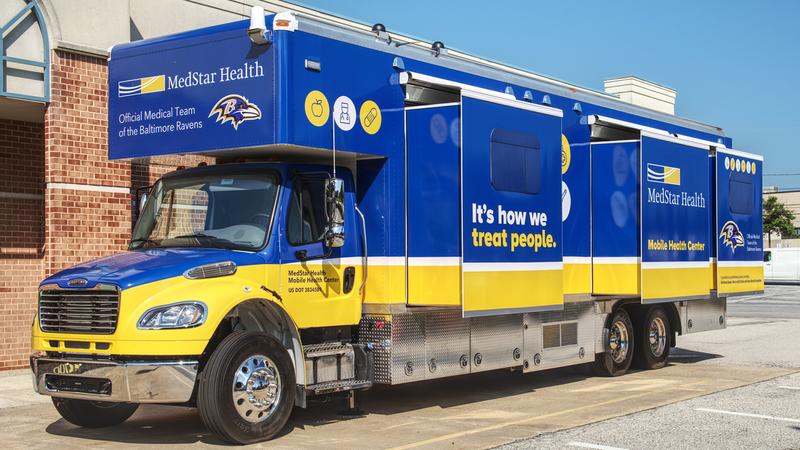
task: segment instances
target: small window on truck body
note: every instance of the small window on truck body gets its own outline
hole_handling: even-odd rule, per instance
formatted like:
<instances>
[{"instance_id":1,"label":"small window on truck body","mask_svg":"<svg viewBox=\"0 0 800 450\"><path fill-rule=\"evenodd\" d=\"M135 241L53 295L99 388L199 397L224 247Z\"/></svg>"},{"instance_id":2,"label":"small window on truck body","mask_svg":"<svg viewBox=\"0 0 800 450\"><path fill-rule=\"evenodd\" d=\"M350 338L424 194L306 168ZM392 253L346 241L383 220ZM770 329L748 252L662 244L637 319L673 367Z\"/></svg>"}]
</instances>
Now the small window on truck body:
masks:
<instances>
[{"instance_id":1,"label":"small window on truck body","mask_svg":"<svg viewBox=\"0 0 800 450\"><path fill-rule=\"evenodd\" d=\"M509 130L496 128L491 132L490 153L490 162L491 182L494 189L498 191L516 192L530 194L538 194L541 184L541 152L539 140L536 136Z\"/></svg>"},{"instance_id":2,"label":"small window on truck body","mask_svg":"<svg viewBox=\"0 0 800 450\"><path fill-rule=\"evenodd\" d=\"M295 178L293 191L287 215L287 241L294 246L304 245L322 241L327 225L327 219L325 209L325 177L300 176Z\"/></svg>"},{"instance_id":3,"label":"small window on truck body","mask_svg":"<svg viewBox=\"0 0 800 450\"><path fill-rule=\"evenodd\" d=\"M748 215L753 213L753 199L754 195L753 190L753 183L749 180L731 178L729 181L729 193L728 197L729 201L729 209L731 213Z\"/></svg>"}]
</instances>

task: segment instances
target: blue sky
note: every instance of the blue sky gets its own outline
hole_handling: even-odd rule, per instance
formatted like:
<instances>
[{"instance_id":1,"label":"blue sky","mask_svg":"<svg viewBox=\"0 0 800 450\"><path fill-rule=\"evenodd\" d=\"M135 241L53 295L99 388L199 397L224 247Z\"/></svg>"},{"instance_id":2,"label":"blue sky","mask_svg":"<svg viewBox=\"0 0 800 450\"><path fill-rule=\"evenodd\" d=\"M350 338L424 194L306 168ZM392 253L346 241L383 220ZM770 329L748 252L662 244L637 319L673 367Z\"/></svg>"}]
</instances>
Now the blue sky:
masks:
<instances>
[{"instance_id":1,"label":"blue sky","mask_svg":"<svg viewBox=\"0 0 800 450\"><path fill-rule=\"evenodd\" d=\"M800 188L800 84L800 1L699 1L674 0L669 2L617 1L492 1L464 0L458 1L302 0L297 3L369 24L381 21L388 30L429 40L442 40L447 46L601 91L603 79L624 75L636 75L678 90L676 109L678 115L723 127L737 149L763 154L765 158L765 174L799 174L792 176L765 176L764 183L785 188Z\"/></svg>"}]
</instances>

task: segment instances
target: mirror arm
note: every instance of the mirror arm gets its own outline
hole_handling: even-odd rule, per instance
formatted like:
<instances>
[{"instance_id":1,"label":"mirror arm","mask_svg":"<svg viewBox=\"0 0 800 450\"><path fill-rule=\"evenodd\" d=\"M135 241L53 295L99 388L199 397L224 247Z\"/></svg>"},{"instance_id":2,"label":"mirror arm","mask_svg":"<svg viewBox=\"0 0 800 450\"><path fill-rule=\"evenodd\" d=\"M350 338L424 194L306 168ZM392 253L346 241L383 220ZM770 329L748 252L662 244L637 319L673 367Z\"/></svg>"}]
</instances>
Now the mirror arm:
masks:
<instances>
[{"instance_id":1,"label":"mirror arm","mask_svg":"<svg viewBox=\"0 0 800 450\"><path fill-rule=\"evenodd\" d=\"M325 253L318 255L308 256L308 250L298 250L294 252L295 256L299 261L304 262L309 260L318 259L324 259L329 258L332 253L332 247L326 247Z\"/></svg>"}]
</instances>

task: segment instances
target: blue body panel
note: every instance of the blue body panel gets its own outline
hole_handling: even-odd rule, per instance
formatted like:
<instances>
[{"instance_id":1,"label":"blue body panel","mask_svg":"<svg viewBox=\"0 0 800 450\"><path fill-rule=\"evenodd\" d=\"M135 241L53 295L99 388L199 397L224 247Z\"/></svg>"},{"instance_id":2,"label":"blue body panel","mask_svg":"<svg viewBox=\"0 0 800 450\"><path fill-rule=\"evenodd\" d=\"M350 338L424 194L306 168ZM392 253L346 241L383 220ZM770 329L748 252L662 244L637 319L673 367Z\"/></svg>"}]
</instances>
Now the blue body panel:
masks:
<instances>
[{"instance_id":1,"label":"blue body panel","mask_svg":"<svg viewBox=\"0 0 800 450\"><path fill-rule=\"evenodd\" d=\"M462 101L462 197L463 263L504 262L558 262L562 261L561 190L560 162L561 138L561 117L549 115L463 96ZM498 181L497 175L493 178L492 146L497 144L498 132L508 134L502 138L507 142L519 136L518 141L529 140L539 166L529 168L539 180L533 193L498 190L492 183ZM550 237L552 244L536 248L512 246L512 233L535 233ZM476 243L475 232L506 233L507 237L500 246Z\"/></svg>"},{"instance_id":2,"label":"blue body panel","mask_svg":"<svg viewBox=\"0 0 800 450\"><path fill-rule=\"evenodd\" d=\"M460 110L457 105L407 110L408 147L407 154L408 212L408 257L459 257L461 252L459 235L453 231L459 229L460 200L459 163L459 118Z\"/></svg>"},{"instance_id":3,"label":"blue body panel","mask_svg":"<svg viewBox=\"0 0 800 450\"><path fill-rule=\"evenodd\" d=\"M635 257L640 255L639 234L639 142L612 142L610 143L596 143L591 145L592 185L592 257Z\"/></svg>"},{"instance_id":4,"label":"blue body panel","mask_svg":"<svg viewBox=\"0 0 800 450\"><path fill-rule=\"evenodd\" d=\"M709 218L708 212L711 206L709 187L709 166L708 150L644 136L641 143L642 204L642 263L655 262L701 262L708 263L710 257ZM664 242L668 246L649 246L649 242ZM692 244L702 243L702 250L698 247L692 250ZM671 178L665 174L671 171L675 174Z\"/></svg>"},{"instance_id":5,"label":"blue body panel","mask_svg":"<svg viewBox=\"0 0 800 450\"><path fill-rule=\"evenodd\" d=\"M589 257L591 253L590 227L591 217L590 186L591 182L590 163L590 146L589 127L578 125L565 129L564 134L569 144L569 165L565 168L562 160L562 181L569 193L569 207L566 211L566 195L562 203L562 211L564 240L562 248L564 257Z\"/></svg>"},{"instance_id":6,"label":"blue body panel","mask_svg":"<svg viewBox=\"0 0 800 450\"><path fill-rule=\"evenodd\" d=\"M342 150L374 159L358 159L356 178L347 202L356 202L365 216L369 256L402 257L407 256L455 256L453 227L460 220L471 220L470 199L496 202L513 209L547 211L548 229L558 246L540 251L537 261L560 261L562 256L639 256L638 209L638 144L619 144L627 159L623 184L598 184L599 190L590 194L591 179L604 173L612 180L616 173L613 147L596 155L589 147L588 115L601 115L731 146L731 140L719 134L707 133L586 102L522 84L513 84L448 67L447 58L425 60L402 57L403 70L393 66L399 50L393 46L370 48L347 42L347 31L334 38L302 31L274 31L271 45L253 46L246 35L247 20L162 38L115 47L109 67L109 155L110 159L286 144L295 146ZM569 214L561 224L561 204L518 201L524 194L494 193L489 183L464 183L464 217L455 216L451 190L441 199L434 194L437 182L452 183L451 159L446 154L404 153L407 145L433 146L435 136L405 132L431 130L431 124L412 124L433 119L421 112L409 115L406 123L404 86L399 84L399 73L405 70L501 92L511 89L518 100L528 93L535 103L549 102L564 113L558 126L547 125L548 151L541 167L546 174L541 181L548 191L561 183L557 154L550 161L550 128L567 137L571 150L571 163L563 177L572 198ZM190 130L132 135L127 129L149 121L127 118L141 111L177 111L194 109L190 115L149 119L155 125L174 124L178 120L202 124ZM484 145L488 140L484 124L466 129L464 161L468 172L485 180L489 165L484 154L472 154L467 145ZM334 103L344 95L354 104L353 116L361 121L347 131L334 125ZM218 82L170 89L170 78L192 71L216 75ZM313 124L306 101L313 91L325 97L331 117ZM465 261L524 261L522 253L506 255L485 248L465 255ZM358 217L347 221L347 247L334 254L347 257L358 254ZM380 126L367 131L361 111L373 102L380 112ZM164 74L165 90L132 95L146 80ZM281 249L266 257L266 262L292 261L294 251L283 241ZM224 67L245 68L248 78L219 82ZM406 199L406 180L418 177L427 177L424 189L410 189ZM607 207L619 190L624 197L624 211ZM239 109L253 111L257 106L260 116L237 120ZM431 212L443 215L436 227L428 227ZM285 208L291 183L287 183L279 208ZM416 217L414 204L431 205ZM321 70L307 70L307 61L318 63ZM218 104L228 96L246 101ZM540 135L539 130L526 124L523 131ZM452 128L451 112L441 112ZM285 182L291 179L285 167L281 169ZM409 236L418 236L406 243L406 220ZM272 239L281 239L275 226ZM233 117L216 111L232 110ZM494 117L490 110L479 114Z\"/></svg>"},{"instance_id":7,"label":"blue body panel","mask_svg":"<svg viewBox=\"0 0 800 450\"><path fill-rule=\"evenodd\" d=\"M721 151L716 156L717 197L716 214L716 236L718 262L735 261L741 262L750 261L758 263L763 261L762 190L763 161L752 158L735 155L729 155ZM737 182L746 187L751 197L749 201L750 207L748 212L742 212L734 207L731 196L732 184ZM734 222L744 241L741 245L733 245L722 236L723 227L730 221ZM743 164L745 169L737 169L737 160L740 168ZM741 195L745 195L742 191L738 191ZM747 169L748 163L751 169Z\"/></svg>"},{"instance_id":8,"label":"blue body panel","mask_svg":"<svg viewBox=\"0 0 800 450\"><path fill-rule=\"evenodd\" d=\"M275 48L270 46L253 46L240 25L232 24L214 28L207 33L196 32L139 44L115 47L109 69L109 158L115 159L265 145L275 142L276 115L275 104Z\"/></svg>"}]
</instances>

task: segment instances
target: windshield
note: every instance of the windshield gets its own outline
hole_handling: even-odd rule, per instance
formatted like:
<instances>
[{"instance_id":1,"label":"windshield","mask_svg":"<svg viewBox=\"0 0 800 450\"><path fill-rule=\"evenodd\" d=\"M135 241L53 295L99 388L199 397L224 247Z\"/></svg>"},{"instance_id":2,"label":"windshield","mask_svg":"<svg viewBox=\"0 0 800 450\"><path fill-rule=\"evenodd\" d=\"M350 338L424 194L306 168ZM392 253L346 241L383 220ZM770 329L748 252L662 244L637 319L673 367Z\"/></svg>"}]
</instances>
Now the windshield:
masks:
<instances>
[{"instance_id":1,"label":"windshield","mask_svg":"<svg viewBox=\"0 0 800 450\"><path fill-rule=\"evenodd\" d=\"M208 174L196 176L172 177L160 180L154 187L134 230L130 248L175 247L204 247L257 250L265 245L272 220L278 189L277 175L273 173L259 174Z\"/></svg>"}]
</instances>

